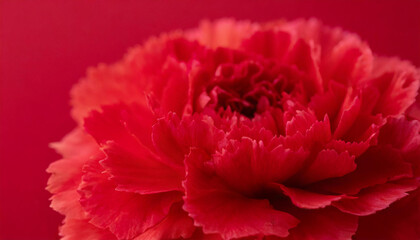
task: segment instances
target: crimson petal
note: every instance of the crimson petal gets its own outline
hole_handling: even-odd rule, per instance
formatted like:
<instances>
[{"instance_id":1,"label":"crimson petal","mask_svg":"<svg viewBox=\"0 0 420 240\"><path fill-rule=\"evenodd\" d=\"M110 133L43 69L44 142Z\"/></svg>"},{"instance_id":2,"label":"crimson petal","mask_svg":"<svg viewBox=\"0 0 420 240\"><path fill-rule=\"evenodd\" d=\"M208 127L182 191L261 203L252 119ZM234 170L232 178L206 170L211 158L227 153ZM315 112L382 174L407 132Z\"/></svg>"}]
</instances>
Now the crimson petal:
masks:
<instances>
[{"instance_id":1,"label":"crimson petal","mask_svg":"<svg viewBox=\"0 0 420 240\"><path fill-rule=\"evenodd\" d=\"M104 170L97 161L91 161L84 166L85 173L79 188L79 192L81 196L80 202L90 218L90 222L96 226L102 228L107 228L120 239L130 239L139 235L149 228L154 226L166 217L172 204L180 200L182 195L181 193L175 191L155 194L143 195L132 193L116 191L115 189L117 185L109 179L109 175Z\"/></svg>"},{"instance_id":2,"label":"crimson petal","mask_svg":"<svg viewBox=\"0 0 420 240\"><path fill-rule=\"evenodd\" d=\"M397 180L406 177L412 177L413 175L411 164L404 162L399 152L388 147L380 146L372 147L359 157L356 160L357 167L356 170L342 177L329 179L313 184L312 187L316 189L320 189L324 191L353 195L358 193L361 189L390 181Z\"/></svg>"},{"instance_id":3,"label":"crimson petal","mask_svg":"<svg viewBox=\"0 0 420 240\"><path fill-rule=\"evenodd\" d=\"M358 194L353 198L346 198L339 201L333 203L333 205L342 211L348 213L360 216L370 215L380 210L387 208L392 203L408 195L407 191L408 192L416 189L420 185L416 180L410 179L412 180L402 180L378 185L368 188L364 189Z\"/></svg>"},{"instance_id":4,"label":"crimson petal","mask_svg":"<svg viewBox=\"0 0 420 240\"><path fill-rule=\"evenodd\" d=\"M85 128L101 145L107 156L101 163L112 176L118 185L117 190L148 194L176 190L182 191L181 182L184 177L184 171L183 167L170 162L164 161L154 150L151 139L152 125L154 117L150 110L145 109L137 105L130 105L120 104L103 107L103 112L93 112L89 118L85 119Z\"/></svg>"},{"instance_id":5,"label":"crimson petal","mask_svg":"<svg viewBox=\"0 0 420 240\"><path fill-rule=\"evenodd\" d=\"M187 239L191 237L196 229L197 228L193 225L193 221L188 215L182 208L182 202L179 202L172 205L170 210L168 216L159 223L153 227L149 229L144 233L134 239L135 240L165 239L179 239L177 238Z\"/></svg>"},{"instance_id":6,"label":"crimson petal","mask_svg":"<svg viewBox=\"0 0 420 240\"><path fill-rule=\"evenodd\" d=\"M187 177L184 183L186 191L184 208L194 220L196 225L203 227L203 232L207 234L218 233L225 239L239 238L261 234L285 237L289 234L288 230L292 228L298 224L298 220L290 214L273 209L267 200L263 200L251 199L229 189L221 181L221 180L212 174L203 166L209 157L206 153L194 148L186 160L187 170Z\"/></svg>"},{"instance_id":7,"label":"crimson petal","mask_svg":"<svg viewBox=\"0 0 420 240\"><path fill-rule=\"evenodd\" d=\"M330 195L322 194L298 188L288 187L282 184L278 184L274 183L275 184L270 184L270 187L277 188L290 198L294 205L300 208L311 209L323 208L330 205L334 201L342 199L344 197L341 195Z\"/></svg>"}]
</instances>

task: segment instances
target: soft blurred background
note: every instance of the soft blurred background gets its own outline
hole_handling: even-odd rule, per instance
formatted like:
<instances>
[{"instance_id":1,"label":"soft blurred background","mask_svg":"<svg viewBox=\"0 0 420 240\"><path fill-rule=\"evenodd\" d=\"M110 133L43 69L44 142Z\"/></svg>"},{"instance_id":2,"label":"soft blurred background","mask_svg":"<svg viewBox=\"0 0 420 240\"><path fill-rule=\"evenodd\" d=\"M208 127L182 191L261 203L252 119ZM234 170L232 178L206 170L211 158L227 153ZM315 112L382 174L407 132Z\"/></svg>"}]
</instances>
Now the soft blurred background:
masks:
<instances>
[{"instance_id":1,"label":"soft blurred background","mask_svg":"<svg viewBox=\"0 0 420 240\"><path fill-rule=\"evenodd\" d=\"M111 63L120 59L129 47L142 43L148 36L155 35L165 31L195 27L202 18L212 19L227 17L257 21L266 21L281 18L290 19L316 17L322 20L326 25L340 26L359 35L368 42L375 53L390 56L397 55L420 66L420 0L344 1L331 0L327 1L309 0L304 1L280 0L238 1L216 0L209 1L181 0L156 1L76 0L69 1L51 0L0 0L0 239L9 240L41 240L58 239L57 231L62 217L49 208L49 193L44 190L48 176L45 171L49 163L60 157L48 147L48 143L59 140L76 125L69 116L69 90L73 84L85 74L86 68L102 62Z\"/></svg>"}]
</instances>

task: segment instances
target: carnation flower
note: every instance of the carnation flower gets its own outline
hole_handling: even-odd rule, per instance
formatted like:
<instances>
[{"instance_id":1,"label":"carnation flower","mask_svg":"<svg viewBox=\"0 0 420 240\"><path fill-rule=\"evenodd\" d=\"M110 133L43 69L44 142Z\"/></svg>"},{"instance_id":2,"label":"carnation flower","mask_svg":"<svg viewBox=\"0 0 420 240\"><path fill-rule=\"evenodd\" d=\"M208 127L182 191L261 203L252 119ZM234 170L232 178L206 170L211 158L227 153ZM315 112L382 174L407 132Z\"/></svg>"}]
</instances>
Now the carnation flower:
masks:
<instances>
[{"instance_id":1,"label":"carnation flower","mask_svg":"<svg viewBox=\"0 0 420 240\"><path fill-rule=\"evenodd\" d=\"M408 62L373 55L368 45L357 36L337 28L324 27L318 20L279 21L261 24L225 19L213 22L203 22L198 29L162 35L130 50L120 62L89 69L88 74L71 90L72 115L78 126L60 142L51 145L64 157L51 164L47 171L51 174L47 188L52 194L51 208L66 216L59 231L63 239L268 239L308 240L312 239L365 240L420 239L420 102L417 98L420 80L418 70Z\"/></svg>"}]
</instances>

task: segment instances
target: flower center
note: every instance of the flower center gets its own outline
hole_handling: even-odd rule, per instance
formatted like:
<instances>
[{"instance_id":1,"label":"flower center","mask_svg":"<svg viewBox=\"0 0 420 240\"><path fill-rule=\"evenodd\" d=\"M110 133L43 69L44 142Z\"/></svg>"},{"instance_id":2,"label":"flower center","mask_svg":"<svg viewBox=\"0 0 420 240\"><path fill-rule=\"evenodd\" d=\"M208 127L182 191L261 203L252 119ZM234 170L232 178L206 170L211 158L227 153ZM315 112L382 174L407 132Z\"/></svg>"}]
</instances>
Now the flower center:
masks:
<instances>
[{"instance_id":1,"label":"flower center","mask_svg":"<svg viewBox=\"0 0 420 240\"><path fill-rule=\"evenodd\" d=\"M268 62L264 63L248 60L237 64L231 63L220 64L215 73L214 78L211 84L207 86L207 92L212 100L209 104L214 104L215 108L223 107L225 109L229 108L234 111L238 112L249 118L253 118L256 113L261 113L267 110L269 106L279 107L284 94L289 94L293 92L296 85L293 80L290 68L277 65L272 62Z\"/></svg>"}]
</instances>

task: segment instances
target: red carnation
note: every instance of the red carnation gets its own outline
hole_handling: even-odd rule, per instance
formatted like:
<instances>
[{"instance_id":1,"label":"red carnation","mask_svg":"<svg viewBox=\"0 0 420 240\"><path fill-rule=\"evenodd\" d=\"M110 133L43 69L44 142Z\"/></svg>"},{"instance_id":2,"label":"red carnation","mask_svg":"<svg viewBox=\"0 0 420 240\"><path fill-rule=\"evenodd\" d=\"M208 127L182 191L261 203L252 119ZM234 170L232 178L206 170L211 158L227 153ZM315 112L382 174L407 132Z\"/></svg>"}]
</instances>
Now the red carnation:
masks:
<instances>
[{"instance_id":1,"label":"red carnation","mask_svg":"<svg viewBox=\"0 0 420 240\"><path fill-rule=\"evenodd\" d=\"M52 145L64 158L51 164L47 171L51 173L47 189L53 194L51 207L66 216L59 234L65 239L289 239L297 240L322 239L356 240L420 239L420 101L416 101L420 80L418 70L409 63L397 59L373 56L369 47L354 34L323 26L317 20L286 22L282 21L261 24L221 20L213 23L205 22L196 30L166 34L149 40L144 44L129 51L122 61L110 66L101 65L88 71L88 75L72 89L72 115L79 126L60 142Z\"/></svg>"}]
</instances>

